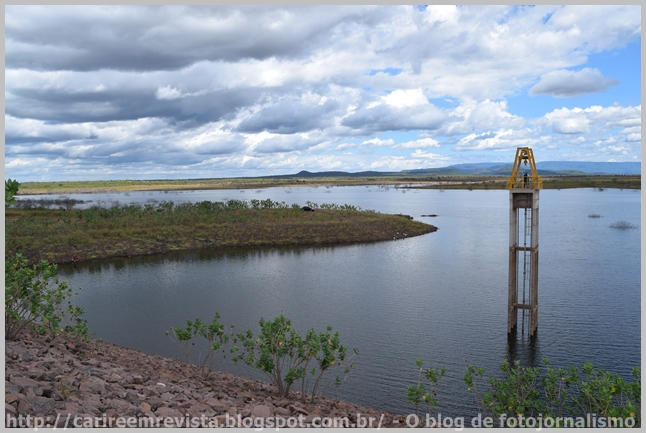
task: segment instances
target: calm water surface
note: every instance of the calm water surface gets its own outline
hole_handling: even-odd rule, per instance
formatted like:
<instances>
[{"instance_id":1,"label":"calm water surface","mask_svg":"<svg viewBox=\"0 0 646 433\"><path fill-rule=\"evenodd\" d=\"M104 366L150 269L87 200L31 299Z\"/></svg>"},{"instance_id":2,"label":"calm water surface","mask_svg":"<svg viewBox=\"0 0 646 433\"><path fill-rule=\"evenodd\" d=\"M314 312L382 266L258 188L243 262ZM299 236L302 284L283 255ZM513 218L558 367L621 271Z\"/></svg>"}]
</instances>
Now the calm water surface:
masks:
<instances>
[{"instance_id":1,"label":"calm water surface","mask_svg":"<svg viewBox=\"0 0 646 433\"><path fill-rule=\"evenodd\" d=\"M301 333L312 327L322 331L328 323L338 330L343 344L360 349L351 381L328 394L380 409L409 414L411 408L406 401L406 387L416 382L415 358L422 357L426 366L448 368L438 394L439 412L447 416L467 416L475 412L473 398L462 382L466 364L482 365L489 374L497 374L501 360L520 359L524 365L539 365L542 358L548 356L554 366L582 365L586 360L630 378L631 367L640 365L640 276L640 229L616 230L609 225L622 220L640 226L641 191L541 190L539 252L539 326L537 339L532 343L520 336L507 340L508 191L456 191L385 189L370 187L297 188L233 191L153 192L69 197L115 202L182 201L265 198L304 205L307 200L319 203L347 203L387 213L405 213L440 227L437 232L406 240L341 246L215 249L138 258L105 260L80 264L77 271L62 265L61 274L71 286L84 288L76 301L86 312L90 327L103 340L151 353L180 358L181 353L165 335L166 330L196 316L209 320L218 309L224 323L235 323L237 330L256 329L259 317L270 319L283 312ZM245 376L263 378L258 373L225 361L218 368ZM425 214L438 214L436 218L421 217Z\"/></svg>"}]
</instances>

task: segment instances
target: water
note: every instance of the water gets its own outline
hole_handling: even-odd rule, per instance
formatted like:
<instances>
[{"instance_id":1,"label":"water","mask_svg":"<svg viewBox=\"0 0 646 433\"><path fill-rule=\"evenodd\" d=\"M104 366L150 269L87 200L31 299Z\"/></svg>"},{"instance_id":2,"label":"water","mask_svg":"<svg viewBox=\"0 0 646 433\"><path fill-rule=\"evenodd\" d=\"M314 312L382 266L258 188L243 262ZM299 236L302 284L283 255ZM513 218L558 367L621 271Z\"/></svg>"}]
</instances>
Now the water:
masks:
<instances>
[{"instance_id":1,"label":"water","mask_svg":"<svg viewBox=\"0 0 646 433\"><path fill-rule=\"evenodd\" d=\"M539 249L539 324L537 340L533 343L519 337L507 340L508 191L454 191L387 189L373 187L279 188L261 190L134 193L115 199L121 202L154 200L186 201L265 198L304 205L306 201L355 205L383 212L408 214L439 227L438 232L399 241L336 246L216 249L125 259L105 260L79 264L77 271L62 265L61 274L71 286L84 288L76 301L86 312L90 328L107 341L151 353L180 358L182 354L164 334L172 326L182 326L188 318L212 319L215 309L221 312L223 323L234 323L239 331L250 328L257 332L259 317L271 319L283 312L301 333L313 327L322 332L328 324L339 331L342 344L360 349L351 381L327 394L388 411L408 413L413 409L406 401L406 387L416 382L415 358L422 357L426 365L448 369L438 392L439 411L446 416L469 416L476 411L473 397L461 380L467 363L484 366L488 374L499 374L498 366L504 359L520 359L523 365L539 365L542 357L549 357L553 366L582 365L586 360L630 379L630 368L640 365L640 276L640 228L625 230L609 228L612 223L623 220L640 226L640 191L578 189L541 191ZM221 369L249 377L263 378L259 373L227 361L218 365ZM425 218L421 214L438 214L437 218Z\"/></svg>"}]
</instances>

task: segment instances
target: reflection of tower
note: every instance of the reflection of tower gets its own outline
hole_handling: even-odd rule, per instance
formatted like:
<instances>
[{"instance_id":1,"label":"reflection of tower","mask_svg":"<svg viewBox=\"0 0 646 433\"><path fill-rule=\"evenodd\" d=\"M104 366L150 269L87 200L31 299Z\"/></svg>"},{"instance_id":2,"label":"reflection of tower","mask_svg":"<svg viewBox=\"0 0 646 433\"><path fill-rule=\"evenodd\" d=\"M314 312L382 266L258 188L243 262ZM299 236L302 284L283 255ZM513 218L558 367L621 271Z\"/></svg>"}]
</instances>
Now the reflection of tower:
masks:
<instances>
[{"instance_id":1,"label":"reflection of tower","mask_svg":"<svg viewBox=\"0 0 646 433\"><path fill-rule=\"evenodd\" d=\"M510 192L510 238L509 255L508 330L510 334L517 329L518 320L521 320L521 333L524 334L526 322L529 336L535 336L538 324L538 239L539 217L539 190L542 186L542 180L538 175L531 148L518 148L511 176L507 185ZM520 174L522 163L529 164L530 173Z\"/></svg>"}]
</instances>

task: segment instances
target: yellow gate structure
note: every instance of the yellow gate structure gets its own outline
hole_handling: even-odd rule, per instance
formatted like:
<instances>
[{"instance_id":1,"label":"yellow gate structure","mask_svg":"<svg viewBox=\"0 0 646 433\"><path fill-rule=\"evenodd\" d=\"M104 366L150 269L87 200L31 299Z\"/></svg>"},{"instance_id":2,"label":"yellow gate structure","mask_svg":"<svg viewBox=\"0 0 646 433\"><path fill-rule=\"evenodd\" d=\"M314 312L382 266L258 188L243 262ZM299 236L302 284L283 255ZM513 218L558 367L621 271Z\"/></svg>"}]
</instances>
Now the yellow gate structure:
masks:
<instances>
[{"instance_id":1,"label":"yellow gate structure","mask_svg":"<svg viewBox=\"0 0 646 433\"><path fill-rule=\"evenodd\" d=\"M521 325L521 334L524 334L526 325L530 337L535 336L538 325L538 255L539 211L539 191L542 187L542 180L538 175L532 149L525 146L517 149L511 175L507 183L507 187L510 192L510 229L508 295L508 334L515 333L520 319ZM530 168L521 174L522 164Z\"/></svg>"}]
</instances>

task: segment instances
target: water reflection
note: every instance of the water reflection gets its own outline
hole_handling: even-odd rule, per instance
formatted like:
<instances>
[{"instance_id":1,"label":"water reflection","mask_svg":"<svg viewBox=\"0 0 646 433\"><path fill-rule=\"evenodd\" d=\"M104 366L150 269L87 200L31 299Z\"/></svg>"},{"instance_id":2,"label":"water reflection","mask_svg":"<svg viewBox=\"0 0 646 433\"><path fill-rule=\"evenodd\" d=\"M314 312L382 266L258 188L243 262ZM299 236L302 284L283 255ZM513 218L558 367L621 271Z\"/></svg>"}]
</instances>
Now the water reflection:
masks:
<instances>
[{"instance_id":1,"label":"water reflection","mask_svg":"<svg viewBox=\"0 0 646 433\"><path fill-rule=\"evenodd\" d=\"M506 360L512 365L516 360L520 361L520 366L537 366L542 365L542 359L540 350L539 331L537 330L533 337L528 337L526 334L521 336L519 331L508 335L507 342L507 347Z\"/></svg>"},{"instance_id":2,"label":"water reflection","mask_svg":"<svg viewBox=\"0 0 646 433\"><path fill-rule=\"evenodd\" d=\"M401 241L347 245L217 249L80 263L75 273L70 266L61 266L61 274L72 287L84 287L78 300L97 336L116 344L173 357L182 356L163 333L171 327L181 326L189 318L210 318L219 309L224 324L235 324L237 330L257 329L259 317L272 318L283 312L300 332L332 325L346 346L360 348L353 380L332 393L364 405L405 413L411 410L406 401L406 387L416 382L415 358L422 357L426 366L448 368L438 397L442 414L461 417L473 410L472 397L461 382L467 363L485 367L487 374L498 375L501 361L519 359L522 365L537 366L548 356L553 366L582 365L586 360L630 378L630 369L641 362L640 230L624 231L608 228L616 219L640 224L640 195L629 191L547 190L541 194L539 297L539 324L536 339L507 335L508 197L507 191L451 191L421 190L415 196L392 189L369 188L378 194L365 194L366 187L328 189L334 193L324 195L325 188L292 188L288 195L282 188L263 191L263 196L290 203L348 203L383 212L409 214L420 220L424 214L438 214L430 221L440 228L437 232ZM169 197L196 200L244 197L236 191L195 192L190 194L167 193ZM253 377L254 371L224 362L221 369ZM604 217L587 218L592 212Z\"/></svg>"}]
</instances>

